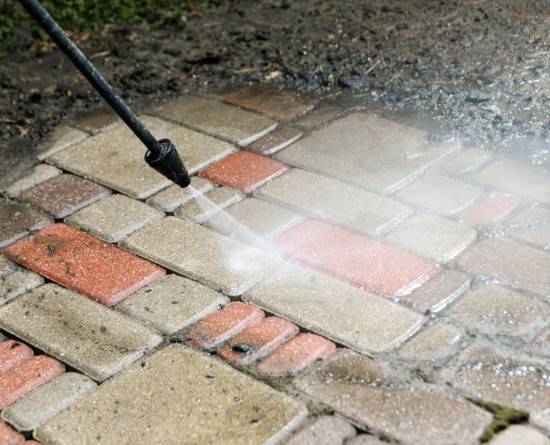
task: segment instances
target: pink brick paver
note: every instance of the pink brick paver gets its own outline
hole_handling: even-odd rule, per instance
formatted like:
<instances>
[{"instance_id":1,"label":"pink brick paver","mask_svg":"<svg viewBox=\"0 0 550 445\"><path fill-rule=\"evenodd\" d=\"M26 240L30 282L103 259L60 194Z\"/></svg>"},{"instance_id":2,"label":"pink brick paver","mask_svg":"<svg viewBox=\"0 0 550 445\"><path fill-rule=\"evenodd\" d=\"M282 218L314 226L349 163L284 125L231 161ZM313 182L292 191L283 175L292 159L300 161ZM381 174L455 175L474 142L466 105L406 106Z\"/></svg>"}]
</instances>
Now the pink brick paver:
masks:
<instances>
[{"instance_id":1,"label":"pink brick paver","mask_svg":"<svg viewBox=\"0 0 550 445\"><path fill-rule=\"evenodd\" d=\"M18 433L5 423L4 421L0 420L0 445L19 445L25 443L25 437L21 434Z\"/></svg>"},{"instance_id":2,"label":"pink brick paver","mask_svg":"<svg viewBox=\"0 0 550 445\"><path fill-rule=\"evenodd\" d=\"M288 171L290 167L284 164L266 157L243 151L240 151L222 160L200 172L199 175L205 177L214 182L237 189L243 193L248 194L253 192L262 185Z\"/></svg>"},{"instance_id":3,"label":"pink brick paver","mask_svg":"<svg viewBox=\"0 0 550 445\"><path fill-rule=\"evenodd\" d=\"M7 340L0 343L0 373L5 371L31 358L34 354L32 350L26 345L13 340Z\"/></svg>"},{"instance_id":4,"label":"pink brick paver","mask_svg":"<svg viewBox=\"0 0 550 445\"><path fill-rule=\"evenodd\" d=\"M267 355L287 341L298 334L299 328L289 321L275 317L271 317L263 319L240 334L232 340L217 353L227 361L243 365L251 364L260 358Z\"/></svg>"},{"instance_id":5,"label":"pink brick paver","mask_svg":"<svg viewBox=\"0 0 550 445\"><path fill-rule=\"evenodd\" d=\"M0 374L0 409L4 409L35 389L47 383L63 373L65 370L65 366L53 358L42 355L36 356Z\"/></svg>"},{"instance_id":6,"label":"pink brick paver","mask_svg":"<svg viewBox=\"0 0 550 445\"><path fill-rule=\"evenodd\" d=\"M109 306L113 306L140 288L165 275L165 270L149 262L79 230L62 224L55 224L44 229L31 236L17 242L5 250L6 257L46 277L59 284Z\"/></svg>"},{"instance_id":7,"label":"pink brick paver","mask_svg":"<svg viewBox=\"0 0 550 445\"><path fill-rule=\"evenodd\" d=\"M265 315L263 311L257 307L251 304L239 302L235 302L230 304L223 309L205 318L185 334L191 344L199 348L207 349L218 345L243 331L249 327L263 319Z\"/></svg>"},{"instance_id":8,"label":"pink brick paver","mask_svg":"<svg viewBox=\"0 0 550 445\"><path fill-rule=\"evenodd\" d=\"M325 357L331 353L336 349L336 345L323 337L310 333L305 333L297 336L276 350L271 354L260 362L256 368L259 373L273 377L278 377L286 374L295 373L303 369L317 360Z\"/></svg>"},{"instance_id":9,"label":"pink brick paver","mask_svg":"<svg viewBox=\"0 0 550 445\"><path fill-rule=\"evenodd\" d=\"M378 294L400 297L406 295L440 271L440 266L432 262L349 231L320 221L310 220L286 232L274 240L273 245L288 259L348 282L353 285Z\"/></svg>"},{"instance_id":10,"label":"pink brick paver","mask_svg":"<svg viewBox=\"0 0 550 445\"><path fill-rule=\"evenodd\" d=\"M516 198L509 196L496 196L490 198L471 209L464 217L466 222L476 225L479 224L487 224L499 221L509 214L520 203Z\"/></svg>"}]
</instances>

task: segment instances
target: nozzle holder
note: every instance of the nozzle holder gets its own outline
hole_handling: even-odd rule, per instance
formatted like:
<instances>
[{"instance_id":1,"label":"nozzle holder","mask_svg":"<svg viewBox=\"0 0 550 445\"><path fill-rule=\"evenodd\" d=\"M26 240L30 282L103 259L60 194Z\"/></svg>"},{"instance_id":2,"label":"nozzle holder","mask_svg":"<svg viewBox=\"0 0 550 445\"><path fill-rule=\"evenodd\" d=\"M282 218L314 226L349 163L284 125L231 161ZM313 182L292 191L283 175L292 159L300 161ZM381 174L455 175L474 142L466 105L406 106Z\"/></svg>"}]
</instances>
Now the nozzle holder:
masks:
<instances>
[{"instance_id":1,"label":"nozzle holder","mask_svg":"<svg viewBox=\"0 0 550 445\"><path fill-rule=\"evenodd\" d=\"M178 185L184 188L190 184L191 179L177 151L172 143L169 139L162 139L158 141L161 149L158 151L154 152L150 149L148 149L145 155L145 160L149 165L163 175Z\"/></svg>"}]
</instances>

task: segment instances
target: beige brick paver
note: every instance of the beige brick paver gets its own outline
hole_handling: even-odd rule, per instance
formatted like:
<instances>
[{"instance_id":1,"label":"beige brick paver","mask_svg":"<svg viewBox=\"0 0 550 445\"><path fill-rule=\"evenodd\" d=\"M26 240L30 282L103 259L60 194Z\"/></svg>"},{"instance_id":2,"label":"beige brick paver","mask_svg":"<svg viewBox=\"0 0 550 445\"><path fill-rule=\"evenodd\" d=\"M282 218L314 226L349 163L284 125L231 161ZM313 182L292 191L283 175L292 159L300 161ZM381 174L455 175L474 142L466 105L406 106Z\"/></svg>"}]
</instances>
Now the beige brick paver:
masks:
<instances>
[{"instance_id":1,"label":"beige brick paver","mask_svg":"<svg viewBox=\"0 0 550 445\"><path fill-rule=\"evenodd\" d=\"M451 348L454 345L461 339L462 333L460 329L450 324L439 323L427 328L417 335L400 350L399 355L408 359L427 360L443 357L452 353Z\"/></svg>"},{"instance_id":2,"label":"beige brick paver","mask_svg":"<svg viewBox=\"0 0 550 445\"><path fill-rule=\"evenodd\" d=\"M0 277L0 305L1 305L23 293L44 283L43 277L27 270L18 270L13 273L3 277Z\"/></svg>"},{"instance_id":3,"label":"beige brick paver","mask_svg":"<svg viewBox=\"0 0 550 445\"><path fill-rule=\"evenodd\" d=\"M37 185L61 174L62 171L52 166L45 164L40 164L33 168L31 172L26 176L8 187L5 192L7 196L11 198Z\"/></svg>"}]
</instances>

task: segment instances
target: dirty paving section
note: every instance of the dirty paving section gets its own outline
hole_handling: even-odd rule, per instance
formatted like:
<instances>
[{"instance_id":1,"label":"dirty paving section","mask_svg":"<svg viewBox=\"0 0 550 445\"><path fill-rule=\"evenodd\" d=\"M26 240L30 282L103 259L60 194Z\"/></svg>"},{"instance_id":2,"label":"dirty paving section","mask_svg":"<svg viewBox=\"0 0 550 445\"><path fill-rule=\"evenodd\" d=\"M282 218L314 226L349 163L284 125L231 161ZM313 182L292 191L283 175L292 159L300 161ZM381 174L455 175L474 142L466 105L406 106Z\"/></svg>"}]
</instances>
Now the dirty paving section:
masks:
<instances>
[{"instance_id":1,"label":"dirty paving section","mask_svg":"<svg viewBox=\"0 0 550 445\"><path fill-rule=\"evenodd\" d=\"M291 90L238 86L224 96L186 95L161 106L150 106L143 119L155 135L171 138L192 175L191 188L181 189L146 166L138 140L106 115L104 128L84 132L68 124L48 143L39 164L7 189L0 203L0 442L58 444L179 443L306 443L332 437L336 443L447 444L508 443L519 435L539 444L550 444L550 176L544 166L504 153L431 140L425 130L362 108L332 110Z\"/></svg>"}]
</instances>

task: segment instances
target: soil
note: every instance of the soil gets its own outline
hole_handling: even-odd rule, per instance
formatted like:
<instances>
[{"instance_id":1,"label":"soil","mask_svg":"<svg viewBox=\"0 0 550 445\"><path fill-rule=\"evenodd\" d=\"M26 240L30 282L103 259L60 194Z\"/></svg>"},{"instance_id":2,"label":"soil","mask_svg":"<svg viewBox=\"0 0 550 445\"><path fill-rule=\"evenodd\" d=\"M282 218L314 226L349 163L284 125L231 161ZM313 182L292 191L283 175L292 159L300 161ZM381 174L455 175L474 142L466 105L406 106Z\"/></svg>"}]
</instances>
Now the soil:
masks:
<instances>
[{"instance_id":1,"label":"soil","mask_svg":"<svg viewBox=\"0 0 550 445\"><path fill-rule=\"evenodd\" d=\"M233 84L264 82L294 87L328 100L343 96L363 105L435 117L445 130L433 134L434 138L457 138L476 145L505 146L520 138L529 137L538 143L530 145L528 156L535 163L547 162L550 143L550 5L548 0L460 0L454 1L412 0L226 0L204 13L192 13L184 27L148 28L106 27L93 34L73 36L84 52L119 94L136 110L144 103L161 102L190 91L203 92L223 91ZM76 111L100 106L101 98L53 44L45 42L29 46L24 29L18 29L19 41L0 57L0 168L13 168L32 158L34 146L58 124L65 121Z\"/></svg>"}]
</instances>

